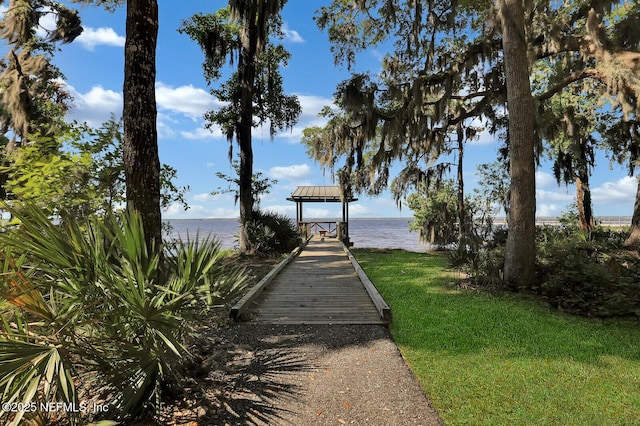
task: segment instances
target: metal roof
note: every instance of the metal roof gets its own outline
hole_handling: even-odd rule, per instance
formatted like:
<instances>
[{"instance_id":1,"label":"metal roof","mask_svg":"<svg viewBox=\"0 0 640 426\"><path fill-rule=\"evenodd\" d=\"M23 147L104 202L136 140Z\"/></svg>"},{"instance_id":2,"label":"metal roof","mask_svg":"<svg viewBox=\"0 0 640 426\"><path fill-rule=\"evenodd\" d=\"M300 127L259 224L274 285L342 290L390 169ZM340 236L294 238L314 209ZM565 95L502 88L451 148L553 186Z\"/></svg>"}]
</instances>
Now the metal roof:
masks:
<instances>
[{"instance_id":1,"label":"metal roof","mask_svg":"<svg viewBox=\"0 0 640 426\"><path fill-rule=\"evenodd\" d=\"M300 202L343 202L340 189L338 186L300 186L291 194L291 197L286 200ZM349 202L358 200L353 197L349 197L347 201Z\"/></svg>"}]
</instances>

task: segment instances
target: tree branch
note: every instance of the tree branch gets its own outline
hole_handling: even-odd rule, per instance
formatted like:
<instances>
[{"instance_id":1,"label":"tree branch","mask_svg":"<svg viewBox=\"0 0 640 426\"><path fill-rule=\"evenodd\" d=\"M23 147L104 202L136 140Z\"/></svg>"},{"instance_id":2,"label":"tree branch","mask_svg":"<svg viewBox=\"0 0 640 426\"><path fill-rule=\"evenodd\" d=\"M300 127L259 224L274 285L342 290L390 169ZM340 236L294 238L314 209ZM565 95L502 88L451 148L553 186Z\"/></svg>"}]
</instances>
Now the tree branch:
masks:
<instances>
[{"instance_id":1,"label":"tree branch","mask_svg":"<svg viewBox=\"0 0 640 426\"><path fill-rule=\"evenodd\" d=\"M595 78L604 81L605 77L598 71L594 69L586 69L584 70L578 71L571 74L555 85L550 89L545 92L534 97L535 100L540 101L544 101L552 97L557 93L561 91L566 87L575 82L588 78Z\"/></svg>"}]
</instances>

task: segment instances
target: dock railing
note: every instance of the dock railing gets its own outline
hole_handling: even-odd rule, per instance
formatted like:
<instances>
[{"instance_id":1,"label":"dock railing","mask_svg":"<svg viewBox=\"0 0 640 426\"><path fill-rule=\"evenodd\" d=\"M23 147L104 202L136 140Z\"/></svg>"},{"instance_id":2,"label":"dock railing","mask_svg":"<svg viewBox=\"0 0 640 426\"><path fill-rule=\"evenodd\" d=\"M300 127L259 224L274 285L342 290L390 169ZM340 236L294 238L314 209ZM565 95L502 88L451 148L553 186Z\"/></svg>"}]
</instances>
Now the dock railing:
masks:
<instances>
[{"instance_id":1,"label":"dock railing","mask_svg":"<svg viewBox=\"0 0 640 426\"><path fill-rule=\"evenodd\" d=\"M331 237L335 238L339 236L340 226L340 222L332 221L307 221L303 222L298 222L298 230L300 234L303 238L307 239L315 235L322 237Z\"/></svg>"},{"instance_id":2,"label":"dock railing","mask_svg":"<svg viewBox=\"0 0 640 426\"><path fill-rule=\"evenodd\" d=\"M303 221L298 223L298 232L304 240L307 240L313 236L336 238L349 247L353 245L349 238L348 222L334 221Z\"/></svg>"}]
</instances>

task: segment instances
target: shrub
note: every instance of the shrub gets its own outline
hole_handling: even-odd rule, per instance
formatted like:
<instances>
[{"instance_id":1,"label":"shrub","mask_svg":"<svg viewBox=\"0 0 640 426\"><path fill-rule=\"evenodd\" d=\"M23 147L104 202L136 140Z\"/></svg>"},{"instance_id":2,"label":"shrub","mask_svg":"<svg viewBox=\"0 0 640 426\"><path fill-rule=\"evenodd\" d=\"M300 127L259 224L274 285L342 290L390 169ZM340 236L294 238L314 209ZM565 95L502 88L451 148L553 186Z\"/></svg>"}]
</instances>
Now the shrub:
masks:
<instances>
[{"instance_id":1,"label":"shrub","mask_svg":"<svg viewBox=\"0 0 640 426\"><path fill-rule=\"evenodd\" d=\"M217 241L209 240L199 243L178 241L172 251L147 250L140 217L135 213L88 219L82 223L66 217L56 226L44 212L32 206L24 206L16 215L21 223L17 228L0 234L0 265L4 269L0 285L0 385L2 401L26 404L38 402L58 402L78 404L93 399L109 406L108 418L122 422L145 416L159 408L161 384L178 376L176 359L190 356L183 344L185 336L195 333L198 321L211 309L236 296L246 284L245 273L226 263ZM0 420L10 424L19 424L24 416L46 417L48 413L14 413L2 412ZM79 413L66 412L71 424L81 421ZM82 396L78 386L81 377L91 377L91 381L84 381Z\"/></svg>"},{"instance_id":2,"label":"shrub","mask_svg":"<svg viewBox=\"0 0 640 426\"><path fill-rule=\"evenodd\" d=\"M598 228L590 232L581 231L574 227L564 225L557 227L545 226L536 228L537 248L537 281L530 287L517 290L536 294L557 308L576 314L604 317L630 315L640 315L640 262L636 256L631 256L620 250L625 239L625 232ZM502 273L504 262L504 246L499 242L490 242L485 246L471 246L453 251L448 255L449 267L464 271L474 283L491 290L503 289ZM498 240L503 240L503 233L497 230L494 234Z\"/></svg>"},{"instance_id":3,"label":"shrub","mask_svg":"<svg viewBox=\"0 0 640 426\"><path fill-rule=\"evenodd\" d=\"M247 229L250 243L253 248L254 253L260 255L267 255L280 254L289 252L298 246L301 241L297 230L291 219L287 216L271 212L264 212L257 210L253 212L253 221L248 224Z\"/></svg>"},{"instance_id":4,"label":"shrub","mask_svg":"<svg viewBox=\"0 0 640 426\"><path fill-rule=\"evenodd\" d=\"M570 312L584 315L605 317L634 314L640 315L640 285L636 271L638 260L624 257L616 252L623 241L616 231L597 230L591 233L578 232L568 235L562 230L555 233L547 229L543 232L544 238L538 245L538 284L531 290L539 294L553 305Z\"/></svg>"},{"instance_id":5,"label":"shrub","mask_svg":"<svg viewBox=\"0 0 640 426\"><path fill-rule=\"evenodd\" d=\"M475 247L471 249L459 249L449 252L448 257L448 267L452 269L456 269L467 274L470 279L476 284L492 291L497 291L504 287L503 273L504 265L504 251L501 249L488 249Z\"/></svg>"}]
</instances>

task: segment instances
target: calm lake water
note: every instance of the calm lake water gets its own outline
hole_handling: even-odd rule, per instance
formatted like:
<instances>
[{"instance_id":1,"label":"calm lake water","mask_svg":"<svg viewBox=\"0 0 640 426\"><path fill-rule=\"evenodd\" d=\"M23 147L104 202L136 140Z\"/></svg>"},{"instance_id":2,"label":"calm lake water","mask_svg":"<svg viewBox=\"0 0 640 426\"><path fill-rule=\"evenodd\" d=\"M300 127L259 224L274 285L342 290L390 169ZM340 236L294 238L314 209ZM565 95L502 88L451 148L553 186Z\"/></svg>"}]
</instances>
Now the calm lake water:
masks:
<instances>
[{"instance_id":1,"label":"calm lake water","mask_svg":"<svg viewBox=\"0 0 640 426\"><path fill-rule=\"evenodd\" d=\"M412 251L423 252L428 249L428 245L420 243L416 232L409 232L409 224L412 218L378 218L374 219L350 219L350 238L356 248L398 248ZM192 240L197 234L199 239L209 236L214 236L220 240L224 248L232 248L235 242L239 224L238 219L181 219L166 221L173 227L170 237L175 238L180 237L185 240L189 236ZM329 221L331 219L321 219Z\"/></svg>"}]
</instances>

